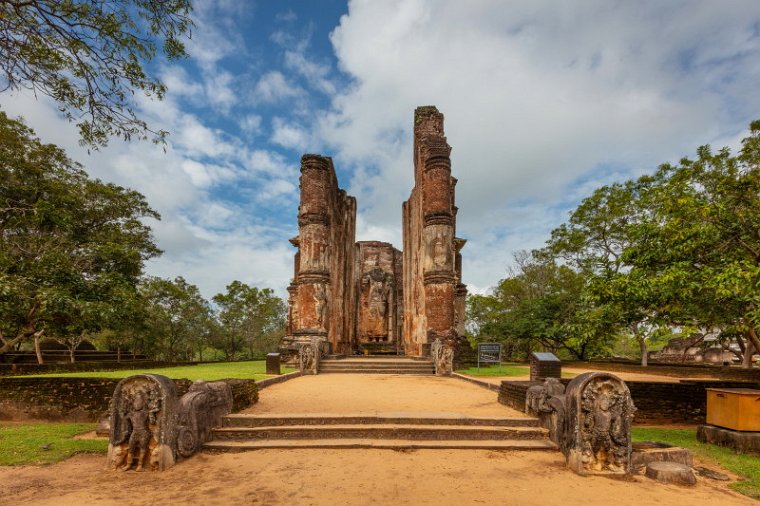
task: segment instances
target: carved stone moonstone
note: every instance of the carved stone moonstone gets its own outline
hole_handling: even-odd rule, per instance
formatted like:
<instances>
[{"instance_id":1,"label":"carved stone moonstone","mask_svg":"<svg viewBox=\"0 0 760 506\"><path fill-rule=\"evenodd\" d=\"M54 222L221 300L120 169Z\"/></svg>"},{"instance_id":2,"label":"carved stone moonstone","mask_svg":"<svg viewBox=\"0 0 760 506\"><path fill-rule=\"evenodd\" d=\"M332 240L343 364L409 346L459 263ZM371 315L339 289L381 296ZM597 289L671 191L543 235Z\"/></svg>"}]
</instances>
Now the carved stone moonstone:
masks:
<instances>
[{"instance_id":1,"label":"carved stone moonstone","mask_svg":"<svg viewBox=\"0 0 760 506\"><path fill-rule=\"evenodd\" d=\"M115 390L112 404L108 453L108 466L113 469L130 470L133 466L138 472L148 467L152 470L164 470L174 465L176 458L176 441L177 395L173 381L162 375L142 374L129 377L119 382Z\"/></svg>"},{"instance_id":2,"label":"carved stone moonstone","mask_svg":"<svg viewBox=\"0 0 760 506\"><path fill-rule=\"evenodd\" d=\"M568 384L565 393L564 434L559 442L569 467L579 474L631 474L631 446L630 431L635 408L628 388L623 381L610 373L591 372L579 375Z\"/></svg>"}]
</instances>

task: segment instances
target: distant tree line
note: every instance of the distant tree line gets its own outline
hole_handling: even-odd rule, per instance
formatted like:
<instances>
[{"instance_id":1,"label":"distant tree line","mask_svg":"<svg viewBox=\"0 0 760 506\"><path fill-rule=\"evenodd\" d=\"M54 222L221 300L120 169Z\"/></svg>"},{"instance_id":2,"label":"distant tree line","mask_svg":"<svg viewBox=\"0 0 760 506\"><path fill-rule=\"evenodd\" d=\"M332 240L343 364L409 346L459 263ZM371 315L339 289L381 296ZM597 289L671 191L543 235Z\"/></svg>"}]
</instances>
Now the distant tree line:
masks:
<instances>
[{"instance_id":1,"label":"distant tree line","mask_svg":"<svg viewBox=\"0 0 760 506\"><path fill-rule=\"evenodd\" d=\"M511 356L524 356L528 351L540 349L562 353L578 359L619 354L631 343L646 366L648 349L676 334L713 333L726 348L732 342L732 350L748 368L753 354L760 353L760 145L760 121L754 121L739 153L734 156L727 147L715 153L708 145L698 148L695 159L684 158L676 165L662 164L654 174L597 189L572 212L568 221L553 231L544 249L516 254L516 266L486 295L470 295L467 306L469 338L474 341L496 340L502 342Z\"/></svg>"},{"instance_id":2,"label":"distant tree line","mask_svg":"<svg viewBox=\"0 0 760 506\"><path fill-rule=\"evenodd\" d=\"M230 360L259 357L276 347L284 331L286 306L271 289L251 287L237 280L229 284L225 293L216 294L211 302L202 297L197 287L181 277L171 280L146 276L143 271L145 261L161 254L144 218L160 218L140 193L91 178L57 146L42 143L28 127L0 112L0 353L34 348L41 363L40 341L44 338L56 339L72 351L86 339L103 348L125 353L143 354L156 359L179 361L223 358Z\"/></svg>"}]
</instances>

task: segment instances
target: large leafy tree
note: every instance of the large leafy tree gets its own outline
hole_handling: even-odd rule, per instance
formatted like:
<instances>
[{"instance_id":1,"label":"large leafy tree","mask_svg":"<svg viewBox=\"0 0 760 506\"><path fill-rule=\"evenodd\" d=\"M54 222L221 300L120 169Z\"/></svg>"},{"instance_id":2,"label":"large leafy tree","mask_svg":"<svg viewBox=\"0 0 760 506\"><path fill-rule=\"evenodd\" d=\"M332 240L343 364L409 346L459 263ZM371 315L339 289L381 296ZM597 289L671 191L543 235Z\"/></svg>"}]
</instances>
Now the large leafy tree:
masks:
<instances>
[{"instance_id":1,"label":"large leafy tree","mask_svg":"<svg viewBox=\"0 0 760 506\"><path fill-rule=\"evenodd\" d=\"M468 327L476 340L495 339L504 343L508 355L520 355L538 347L551 352L566 351L576 358L585 359L600 352L610 327L609 316L589 302L585 294L586 280L583 274L566 266L558 265L543 255L521 252L516 255L516 268L512 269L507 277L499 281L490 295L473 295L468 298Z\"/></svg>"},{"instance_id":2,"label":"large leafy tree","mask_svg":"<svg viewBox=\"0 0 760 506\"><path fill-rule=\"evenodd\" d=\"M648 218L631 226L632 243L624 253L624 260L631 270L608 285L610 292L642 293L657 310L658 316L678 324L694 325L706 329L719 329L726 335L736 338L747 355L760 350L758 334L760 327L760 120L750 125L750 136L744 139L739 156L733 156L727 147L715 153L707 146L700 147L694 160L683 158L678 165L665 164L652 176L638 180L641 187L640 206L649 210Z\"/></svg>"},{"instance_id":3,"label":"large leafy tree","mask_svg":"<svg viewBox=\"0 0 760 506\"><path fill-rule=\"evenodd\" d=\"M220 327L219 339L217 347L223 350L228 360L235 360L241 352L247 351L250 358L255 358L269 351L273 351L284 334L286 307L284 301L278 297L268 288L260 289L235 280L226 287L227 291L214 296L213 301L220 307L218 316Z\"/></svg>"},{"instance_id":4,"label":"large leafy tree","mask_svg":"<svg viewBox=\"0 0 760 506\"><path fill-rule=\"evenodd\" d=\"M28 127L0 112L0 250L0 354L9 351L32 339L38 342L41 335L68 336L96 330L113 321L125 301L133 297L145 260L159 254L150 230L142 219L159 217L138 192L92 179L58 147L40 142Z\"/></svg>"},{"instance_id":5,"label":"large leafy tree","mask_svg":"<svg viewBox=\"0 0 760 506\"><path fill-rule=\"evenodd\" d=\"M183 360L191 360L197 356L202 359L203 350L208 344L215 330L215 323L210 305L202 296L197 286L189 283L181 276L171 280L148 276L141 285L140 292L145 301L145 318L142 332L150 341L144 344L151 346L154 355L170 361Z\"/></svg>"},{"instance_id":6,"label":"large leafy tree","mask_svg":"<svg viewBox=\"0 0 760 506\"><path fill-rule=\"evenodd\" d=\"M152 130L135 112L134 92L161 99L166 91L164 83L146 73L146 64L161 53L171 60L186 56L182 38L189 34L192 24L189 16L191 9L190 0L0 0L0 89L9 90L27 89L53 98L66 118L77 123L82 143L95 147L105 145L112 134L124 138L152 136L154 141L161 141L167 132Z\"/></svg>"}]
</instances>

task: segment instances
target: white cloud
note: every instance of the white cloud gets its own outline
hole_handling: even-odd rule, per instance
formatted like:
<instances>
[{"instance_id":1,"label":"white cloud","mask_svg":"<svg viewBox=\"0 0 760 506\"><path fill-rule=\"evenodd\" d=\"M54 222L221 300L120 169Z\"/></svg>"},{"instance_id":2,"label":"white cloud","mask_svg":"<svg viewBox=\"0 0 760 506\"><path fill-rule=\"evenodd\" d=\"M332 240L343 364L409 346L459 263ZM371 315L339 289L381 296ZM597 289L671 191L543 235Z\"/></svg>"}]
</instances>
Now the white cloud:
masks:
<instances>
[{"instance_id":1,"label":"white cloud","mask_svg":"<svg viewBox=\"0 0 760 506\"><path fill-rule=\"evenodd\" d=\"M271 103L276 103L287 99L291 99L303 96L305 92L298 86L290 83L282 73L278 71L270 71L261 76L253 91L253 100L258 102Z\"/></svg>"},{"instance_id":2,"label":"white cloud","mask_svg":"<svg viewBox=\"0 0 760 506\"><path fill-rule=\"evenodd\" d=\"M303 127L297 124L288 122L280 117L275 117L272 122L272 135L270 141L284 147L305 152L311 144L309 132Z\"/></svg>"},{"instance_id":3,"label":"white cloud","mask_svg":"<svg viewBox=\"0 0 760 506\"><path fill-rule=\"evenodd\" d=\"M435 104L446 117L446 132L452 148L453 175L457 178L458 234L470 240L464 252L464 279L476 286L487 286L503 276L513 250L538 246L586 193L601 184L653 170L659 163L690 155L699 144L734 138L757 112L746 105L760 103L760 39L757 32L760 4L750 1L719 4L707 1L683 3L641 2L610 2L559 3L547 1L503 2L499 0L402 0L382 2L355 0L331 36L340 69L353 77L353 86L337 92L330 111L320 117L314 131L332 148L337 164L354 172L347 190L356 195L363 220L382 230L400 230L400 206L412 187L411 142L412 112L416 106ZM506 234L489 235L492 229L507 230Z\"/></svg>"}]
</instances>

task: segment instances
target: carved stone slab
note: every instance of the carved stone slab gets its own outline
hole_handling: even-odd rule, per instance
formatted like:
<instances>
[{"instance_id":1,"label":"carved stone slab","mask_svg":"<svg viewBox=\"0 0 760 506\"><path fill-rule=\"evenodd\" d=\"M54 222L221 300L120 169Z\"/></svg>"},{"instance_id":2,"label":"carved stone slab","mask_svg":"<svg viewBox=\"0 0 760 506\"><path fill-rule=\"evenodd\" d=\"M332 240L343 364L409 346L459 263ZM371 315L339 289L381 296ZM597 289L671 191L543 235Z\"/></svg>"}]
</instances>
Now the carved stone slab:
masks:
<instances>
[{"instance_id":1,"label":"carved stone slab","mask_svg":"<svg viewBox=\"0 0 760 506\"><path fill-rule=\"evenodd\" d=\"M612 374L601 372L590 372L579 375L568 384L565 394L564 432L559 442L566 459L567 465L577 473L582 475L597 474L631 474L631 444L630 431L635 409L628 388L622 380Z\"/></svg>"},{"instance_id":2,"label":"carved stone slab","mask_svg":"<svg viewBox=\"0 0 760 506\"><path fill-rule=\"evenodd\" d=\"M165 376L153 374L141 374L126 378L117 384L112 401L108 455L108 466L113 469L128 470L134 468L139 471L146 469L163 470L173 466L176 460L176 443L177 395L174 382Z\"/></svg>"},{"instance_id":3,"label":"carved stone slab","mask_svg":"<svg viewBox=\"0 0 760 506\"><path fill-rule=\"evenodd\" d=\"M221 425L223 417L231 412L233 404L233 397L231 388L225 381L213 382L195 381L186 394L179 400L178 415L177 444L177 451L181 457L189 457L199 450L204 442L208 441L213 428Z\"/></svg>"}]
</instances>

